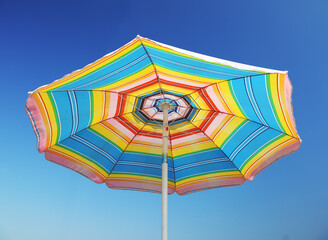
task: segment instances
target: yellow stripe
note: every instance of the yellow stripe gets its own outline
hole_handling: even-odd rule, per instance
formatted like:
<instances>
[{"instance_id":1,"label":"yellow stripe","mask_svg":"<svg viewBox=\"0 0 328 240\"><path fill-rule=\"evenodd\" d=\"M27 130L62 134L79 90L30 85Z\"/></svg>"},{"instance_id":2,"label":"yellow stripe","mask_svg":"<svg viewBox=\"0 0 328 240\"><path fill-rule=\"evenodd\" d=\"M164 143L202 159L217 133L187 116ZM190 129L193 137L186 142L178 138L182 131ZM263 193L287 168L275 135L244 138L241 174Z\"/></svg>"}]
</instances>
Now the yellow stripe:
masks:
<instances>
[{"instance_id":1,"label":"yellow stripe","mask_svg":"<svg viewBox=\"0 0 328 240\"><path fill-rule=\"evenodd\" d=\"M189 78L184 77L175 75L176 72L172 70L170 70L171 72L169 73L166 69L159 67L161 66L156 65L156 69L160 77L165 76L170 78L177 79L181 80L193 86L194 85L199 85L199 84L203 85L202 87L206 85L209 85L213 83L213 81L217 82L221 82L220 81L216 79L212 81L211 80L207 81L205 80L208 78L203 78L200 80L195 79L193 75ZM159 71L157 68L162 69L166 70L164 71ZM170 81L172 80L167 80Z\"/></svg>"},{"instance_id":2,"label":"yellow stripe","mask_svg":"<svg viewBox=\"0 0 328 240\"><path fill-rule=\"evenodd\" d=\"M47 93L40 93L40 97L41 97L46 107L49 119L49 120L51 123L51 132L52 138L51 136L50 146L55 145L57 142L59 126L57 126L57 124L55 112L57 112L57 110L52 107L51 101Z\"/></svg>"},{"instance_id":3,"label":"yellow stripe","mask_svg":"<svg viewBox=\"0 0 328 240\"><path fill-rule=\"evenodd\" d=\"M230 83L227 81L219 84L218 86L223 96L225 101L229 106L230 109L234 115L242 117L246 117L243 113L241 109L239 108L238 104L235 100L234 96L232 94L230 87Z\"/></svg>"},{"instance_id":4,"label":"yellow stripe","mask_svg":"<svg viewBox=\"0 0 328 240\"><path fill-rule=\"evenodd\" d=\"M49 122L48 114L45 110L45 108L44 104L40 95L40 93L33 93L33 97L35 100L37 104L41 114L45 128L46 132L46 144L45 148L47 148L50 146L51 142L51 130Z\"/></svg>"},{"instance_id":5,"label":"yellow stripe","mask_svg":"<svg viewBox=\"0 0 328 240\"><path fill-rule=\"evenodd\" d=\"M148 77L155 73L154 72L153 68L150 64L149 66L144 68L143 70L133 73L130 75L117 80L114 82L104 86L103 87L95 88L95 90L106 90L118 92L124 87L128 87L128 89L131 88L130 86L135 83L137 83L136 85L136 86L140 87L140 83L139 85L138 83L147 77ZM155 79L155 74L154 77Z\"/></svg>"},{"instance_id":6,"label":"yellow stripe","mask_svg":"<svg viewBox=\"0 0 328 240\"><path fill-rule=\"evenodd\" d=\"M289 145L299 140L293 139L289 136L285 136L270 144L255 155L251 156L249 160L240 168L241 172L245 175L245 178L249 178L248 177L256 168L273 155L285 148ZM283 142L287 142L283 144L282 145Z\"/></svg>"},{"instance_id":7,"label":"yellow stripe","mask_svg":"<svg viewBox=\"0 0 328 240\"><path fill-rule=\"evenodd\" d=\"M191 120L190 120L192 124L193 124L198 127L200 127L200 125L205 121L207 121L212 118L209 118L211 112L207 111L204 111L200 110L198 111L197 111Z\"/></svg>"},{"instance_id":8,"label":"yellow stripe","mask_svg":"<svg viewBox=\"0 0 328 240\"><path fill-rule=\"evenodd\" d=\"M133 152L147 154L155 155L160 156L162 155L162 147L157 147L151 146L148 147L144 145L140 145L134 144L134 141L131 142L133 143L130 143L126 150L126 152Z\"/></svg>"},{"instance_id":9,"label":"yellow stripe","mask_svg":"<svg viewBox=\"0 0 328 240\"><path fill-rule=\"evenodd\" d=\"M95 131L101 135L110 142L115 143L122 151L127 145L127 141L126 141L118 135L106 128L102 125L101 124L97 124L95 125L90 127L91 129Z\"/></svg>"},{"instance_id":10,"label":"yellow stripe","mask_svg":"<svg viewBox=\"0 0 328 240\"><path fill-rule=\"evenodd\" d=\"M173 144L172 149L174 151L179 148L189 145L193 145L201 142L206 142L210 141L208 137L206 136L202 137L200 137L191 141L185 141L181 143L177 144ZM211 148L210 146L209 148ZM213 145L212 146L213 148Z\"/></svg>"},{"instance_id":11,"label":"yellow stripe","mask_svg":"<svg viewBox=\"0 0 328 240\"><path fill-rule=\"evenodd\" d=\"M244 123L245 120L240 118L236 117L231 118L231 116L227 116L225 120L229 120L227 121L225 121L219 124L215 131L211 134L211 139L214 139L215 144L221 148L227 139L231 137L233 131L237 128ZM218 131L222 128L222 129L219 133ZM211 123L214 124L216 123Z\"/></svg>"},{"instance_id":12,"label":"yellow stripe","mask_svg":"<svg viewBox=\"0 0 328 240\"><path fill-rule=\"evenodd\" d=\"M96 91L91 91L91 95L93 104L91 111L93 111L93 118L91 121L91 125L95 124L96 123L101 121L102 119L103 114L104 96L102 92Z\"/></svg>"},{"instance_id":13,"label":"yellow stripe","mask_svg":"<svg viewBox=\"0 0 328 240\"><path fill-rule=\"evenodd\" d=\"M271 95L273 103L274 106L276 110L276 114L278 121L284 132L285 132L288 134L290 134L288 127L285 122L284 117L281 110L278 92L278 85L277 81L278 75L276 74L271 74L267 76L270 79L269 82L271 90Z\"/></svg>"},{"instance_id":14,"label":"yellow stripe","mask_svg":"<svg viewBox=\"0 0 328 240\"><path fill-rule=\"evenodd\" d=\"M196 92L195 92L191 94L190 95L191 99L196 106L198 105L200 109L209 110L213 110L212 108L208 106L208 104L204 101L203 96L204 98L203 94L202 94L198 91Z\"/></svg>"},{"instance_id":15,"label":"yellow stripe","mask_svg":"<svg viewBox=\"0 0 328 240\"><path fill-rule=\"evenodd\" d=\"M186 186L198 183L203 182L218 180L230 179L239 178L243 178L239 171L223 171L225 172L210 173L198 176L186 178L186 179L176 181L176 188L179 189Z\"/></svg>"},{"instance_id":16,"label":"yellow stripe","mask_svg":"<svg viewBox=\"0 0 328 240\"><path fill-rule=\"evenodd\" d=\"M287 97L285 93L285 84L287 80L288 82L287 75L285 74L279 74L279 75L281 82L279 88L280 86L280 96L282 104L283 112L284 110L286 120L286 124L287 124L289 128L287 129L290 131L293 136L298 137L298 135L295 128L294 127L291 120L291 117L288 110L286 98Z\"/></svg>"},{"instance_id":17,"label":"yellow stripe","mask_svg":"<svg viewBox=\"0 0 328 240\"><path fill-rule=\"evenodd\" d=\"M176 157L178 157L185 154L192 154L199 151L202 151L215 147L212 142L202 142L200 143L199 143L192 145L185 146L177 149L173 149L173 155Z\"/></svg>"}]
</instances>

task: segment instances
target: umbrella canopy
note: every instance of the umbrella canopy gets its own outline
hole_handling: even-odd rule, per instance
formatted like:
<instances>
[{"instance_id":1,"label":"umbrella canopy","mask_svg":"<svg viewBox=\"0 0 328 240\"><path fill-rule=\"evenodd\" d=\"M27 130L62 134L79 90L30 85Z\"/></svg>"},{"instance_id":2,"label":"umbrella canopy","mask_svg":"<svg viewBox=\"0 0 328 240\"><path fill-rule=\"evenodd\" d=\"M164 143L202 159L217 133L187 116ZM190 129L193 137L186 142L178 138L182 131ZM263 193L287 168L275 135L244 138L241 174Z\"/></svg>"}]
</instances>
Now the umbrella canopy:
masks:
<instances>
[{"instance_id":1,"label":"umbrella canopy","mask_svg":"<svg viewBox=\"0 0 328 240\"><path fill-rule=\"evenodd\" d=\"M163 102L168 104L168 192L182 195L202 190L225 186L240 185L246 180L253 180L255 175L280 158L297 150L301 141L297 133L292 110L291 99L292 87L286 72L245 65L190 52L138 36L126 45L89 65L30 93L25 107L37 137L37 148L39 152L45 152L46 159L71 169L98 183L106 183L109 188L161 192Z\"/></svg>"}]
</instances>

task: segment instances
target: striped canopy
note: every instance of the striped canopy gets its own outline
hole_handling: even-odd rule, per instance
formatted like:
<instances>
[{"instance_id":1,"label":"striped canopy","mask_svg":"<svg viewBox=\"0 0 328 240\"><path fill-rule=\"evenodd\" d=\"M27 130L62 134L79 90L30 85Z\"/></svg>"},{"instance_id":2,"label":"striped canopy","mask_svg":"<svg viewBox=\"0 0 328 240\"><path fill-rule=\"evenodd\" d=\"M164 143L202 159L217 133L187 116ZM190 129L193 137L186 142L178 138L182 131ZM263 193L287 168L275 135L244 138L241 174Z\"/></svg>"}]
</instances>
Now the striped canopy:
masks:
<instances>
[{"instance_id":1,"label":"striped canopy","mask_svg":"<svg viewBox=\"0 0 328 240\"><path fill-rule=\"evenodd\" d=\"M168 190L170 194L176 192L181 195L212 188L242 184L246 180L252 180L256 174L280 158L297 150L301 142L296 129L291 102L292 87L286 72L267 69L236 63L191 52L137 36L136 38L124 46L89 65L30 93L25 107L37 137L37 148L39 152L45 152L46 159L71 169L98 183L106 183L109 188L161 192L162 136L162 125L163 115L161 102L169 102L171 106L169 110Z\"/></svg>"}]
</instances>

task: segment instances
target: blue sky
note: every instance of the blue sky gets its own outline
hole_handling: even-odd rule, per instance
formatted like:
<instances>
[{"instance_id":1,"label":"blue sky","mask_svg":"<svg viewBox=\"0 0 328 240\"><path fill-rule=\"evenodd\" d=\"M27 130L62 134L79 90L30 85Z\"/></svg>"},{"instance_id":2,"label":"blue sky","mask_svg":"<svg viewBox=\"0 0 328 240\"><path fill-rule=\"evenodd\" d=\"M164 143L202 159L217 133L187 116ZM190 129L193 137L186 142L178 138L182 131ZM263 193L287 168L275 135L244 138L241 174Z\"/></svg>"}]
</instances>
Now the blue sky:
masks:
<instances>
[{"instance_id":1,"label":"blue sky","mask_svg":"<svg viewBox=\"0 0 328 240\"><path fill-rule=\"evenodd\" d=\"M36 152L36 139L24 108L27 92L57 79L88 64L132 40L137 34L164 43L189 50L233 61L269 68L289 71L289 76L294 87L293 98L294 112L298 130L303 142L299 151L280 160L258 175L254 181L235 187L210 190L181 197L175 194L169 197L169 240L181 239L270 240L276 239L289 240L328 240L328 209L326 137L327 133L327 94L328 84L325 78L328 61L327 0L301 1L294 0L258 1L171 1L107 1L103 0L83 1L32 1L0 0L0 47L1 93L0 144L1 148L0 165L0 239L7 240L46 240L131 239L160 239L161 196L157 194L129 191L112 190L103 185L98 185L69 170L46 161L43 155Z\"/></svg>"}]
</instances>

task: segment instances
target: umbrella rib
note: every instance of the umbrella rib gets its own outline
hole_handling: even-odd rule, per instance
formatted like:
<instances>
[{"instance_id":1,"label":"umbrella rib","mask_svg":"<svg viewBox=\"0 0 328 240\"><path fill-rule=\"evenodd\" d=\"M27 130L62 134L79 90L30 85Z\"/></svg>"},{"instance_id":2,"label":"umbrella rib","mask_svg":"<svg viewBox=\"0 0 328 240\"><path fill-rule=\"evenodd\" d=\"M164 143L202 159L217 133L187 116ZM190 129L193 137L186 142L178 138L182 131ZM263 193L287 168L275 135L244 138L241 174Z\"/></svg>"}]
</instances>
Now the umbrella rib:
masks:
<instances>
[{"instance_id":1,"label":"umbrella rib","mask_svg":"<svg viewBox=\"0 0 328 240\"><path fill-rule=\"evenodd\" d=\"M106 178L106 180L108 179L110 175L113 171L118 162L128 147L135 138L141 131L149 122L151 120L149 120L145 123L143 124L145 125L141 127L129 142L124 149L120 155L117 159L117 160ZM154 116L156 114L155 112Z\"/></svg>"},{"instance_id":2,"label":"umbrella rib","mask_svg":"<svg viewBox=\"0 0 328 240\"><path fill-rule=\"evenodd\" d=\"M144 45L142 41L140 36L138 36L138 38L140 42L148 57L154 69L154 71L156 75L160 90L162 97L162 101L163 99L165 100L164 94L162 89L160 80L157 70L153 61L148 51Z\"/></svg>"},{"instance_id":3,"label":"umbrella rib","mask_svg":"<svg viewBox=\"0 0 328 240\"><path fill-rule=\"evenodd\" d=\"M217 112L218 113L222 113L236 117L244 119L248 121L256 123L269 128L273 130L277 131L293 138L299 139L299 138L292 135L286 133L280 130L278 130L262 123L260 123L256 121L249 119L245 117L243 117L229 113L221 111L211 110L207 110L199 108L190 107L190 108L198 110L209 111ZM203 94L202 90L201 93L202 93L204 97L207 97Z\"/></svg>"},{"instance_id":4,"label":"umbrella rib","mask_svg":"<svg viewBox=\"0 0 328 240\"><path fill-rule=\"evenodd\" d=\"M134 112L129 112L127 113L121 114L116 116L110 117L93 124L86 127L76 132L73 133L75 134L71 134L67 137L61 140L54 144L47 147L44 151L46 151L53 146L58 144L74 135L75 135L80 132L89 128L98 124L100 124L110 119L119 118L117 117L123 116L128 114L132 114ZM119 121L126 122L120 119L117 121Z\"/></svg>"},{"instance_id":5,"label":"umbrella rib","mask_svg":"<svg viewBox=\"0 0 328 240\"><path fill-rule=\"evenodd\" d=\"M255 123L263 126L268 127L268 128L281 133L293 138L298 139L299 139L299 138L284 132L280 130L278 130L269 126L262 124L264 123L259 123L257 122L244 117L239 116L232 114L224 112L218 112L220 113L232 116L239 118ZM211 111L209 110L208 110L200 109L206 111ZM216 112L215 110L214 112Z\"/></svg>"},{"instance_id":6,"label":"umbrella rib","mask_svg":"<svg viewBox=\"0 0 328 240\"><path fill-rule=\"evenodd\" d=\"M188 122L196 128L206 136L216 147L222 151L222 152L227 158L234 166L240 173L242 177L243 175L244 180L246 180L244 176L241 172L240 170L233 162L220 147L216 144L215 143L209 136L198 127L191 122L187 119L186 118L187 122ZM182 117L180 114L179 115Z\"/></svg>"},{"instance_id":7,"label":"umbrella rib","mask_svg":"<svg viewBox=\"0 0 328 240\"><path fill-rule=\"evenodd\" d=\"M125 98L124 95L129 96L131 96L136 98L145 99L142 97L140 97L128 94L117 92L110 91L104 90L105 91L101 90L71 90L74 91L94 91L111 92L116 93L122 97L127 103L135 107L137 110L141 111L143 110L139 108L133 103L132 103ZM57 91L60 92L66 92L69 90L63 90L61 91ZM154 121L160 125L161 125L160 123L153 119L153 121ZM134 111L130 112L128 113L133 113ZM54 92L52 91L47 91L50 92ZM122 114L121 115L117 115L117 116L121 116Z\"/></svg>"},{"instance_id":8,"label":"umbrella rib","mask_svg":"<svg viewBox=\"0 0 328 240\"><path fill-rule=\"evenodd\" d=\"M205 109L199 108L190 107L178 106L182 108L193 109L203 111L214 112L228 115L243 119L254 123L259 124L263 126L267 127L271 129L286 135L296 139L300 139L299 138L286 133L280 130L278 130L262 123L260 123L250 119L236 115L230 113L218 111ZM199 120L194 121L194 122L203 121L207 119L209 119L213 117L213 116ZM176 119L174 119L171 123L170 121L170 125L175 122ZM181 115L176 112L180 117ZM185 119L184 116L183 119Z\"/></svg>"}]
</instances>

